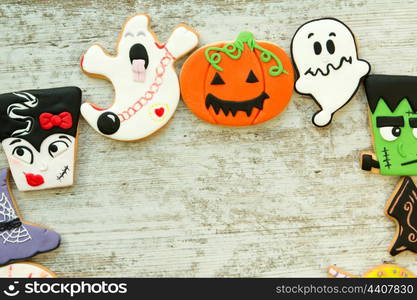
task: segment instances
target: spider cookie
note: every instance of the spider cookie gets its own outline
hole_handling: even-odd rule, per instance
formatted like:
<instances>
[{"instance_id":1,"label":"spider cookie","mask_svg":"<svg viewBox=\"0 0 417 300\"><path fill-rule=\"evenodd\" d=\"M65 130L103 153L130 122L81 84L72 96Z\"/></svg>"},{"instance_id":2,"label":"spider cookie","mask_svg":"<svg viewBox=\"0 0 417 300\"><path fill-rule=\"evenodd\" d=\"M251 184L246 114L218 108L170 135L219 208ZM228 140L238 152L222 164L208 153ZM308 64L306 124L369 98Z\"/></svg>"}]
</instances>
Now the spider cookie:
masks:
<instances>
[{"instance_id":1,"label":"spider cookie","mask_svg":"<svg viewBox=\"0 0 417 300\"><path fill-rule=\"evenodd\" d=\"M185 103L192 112L200 118L209 123L232 126L244 126L262 123L278 115L287 107L293 91L294 75L291 60L283 50L274 44L256 40L251 32L241 32L234 42L220 42L205 46L194 52L184 63L180 76L181 93Z\"/></svg>"},{"instance_id":2,"label":"spider cookie","mask_svg":"<svg viewBox=\"0 0 417 300\"><path fill-rule=\"evenodd\" d=\"M368 271L364 274L359 276L353 275L349 273L334 266L328 267L328 273L329 277L336 278L359 278L357 277L364 278L416 278L416 276L410 271L405 268L392 264L384 264L377 266Z\"/></svg>"},{"instance_id":3,"label":"spider cookie","mask_svg":"<svg viewBox=\"0 0 417 300\"><path fill-rule=\"evenodd\" d=\"M109 56L100 45L96 44L90 47L81 59L81 69L89 76L109 80L113 85L115 94L113 103L109 108L103 109L89 103L84 103L81 108L82 115L95 130L103 135L116 140L125 141L134 141L150 135L165 125L173 115L179 102L180 92L177 75L173 66L176 60L190 51L197 46L199 38L197 33L185 25L177 26L165 44L161 44L150 29L150 17L141 13L128 19L122 28L117 45L117 56Z\"/></svg>"},{"instance_id":4,"label":"spider cookie","mask_svg":"<svg viewBox=\"0 0 417 300\"><path fill-rule=\"evenodd\" d=\"M0 139L18 189L24 191L37 190L69 186L73 184L75 159L76 154L78 121L80 116L81 96L81 90L76 87L63 87L50 89L32 90L10 93L0 95Z\"/></svg>"},{"instance_id":5,"label":"spider cookie","mask_svg":"<svg viewBox=\"0 0 417 300\"><path fill-rule=\"evenodd\" d=\"M7 168L0 171L0 265L6 264L12 261L24 260L37 254L54 250L60 245L60 236L55 232L35 224L30 223L22 220L16 204L11 192L9 184L9 173Z\"/></svg>"},{"instance_id":6,"label":"spider cookie","mask_svg":"<svg viewBox=\"0 0 417 300\"><path fill-rule=\"evenodd\" d=\"M370 171L384 175L391 175L408 176L417 175L417 77L411 76L375 75L369 75L365 80L365 86L366 94L369 106L369 117L375 153L365 152L361 154L361 166L363 170Z\"/></svg>"},{"instance_id":7,"label":"spider cookie","mask_svg":"<svg viewBox=\"0 0 417 300\"><path fill-rule=\"evenodd\" d=\"M395 222L397 226L396 235L390 246L389 253L394 256L404 251L410 251L417 254L417 188L411 177L403 177L398 184L391 197L387 202L385 209L385 214Z\"/></svg>"},{"instance_id":8,"label":"spider cookie","mask_svg":"<svg viewBox=\"0 0 417 300\"><path fill-rule=\"evenodd\" d=\"M315 126L322 127L329 125L335 112L349 102L356 92L359 86L361 78L369 73L370 69L369 63L364 60L358 58L357 49L353 33L345 24L338 20L333 18L324 18L310 21L302 25L296 32L292 40L291 47L292 57L297 70L298 76L295 86L296 91L300 94L311 96L317 103L320 107L320 111L316 112L313 116L312 121Z\"/></svg>"},{"instance_id":9,"label":"spider cookie","mask_svg":"<svg viewBox=\"0 0 417 300\"><path fill-rule=\"evenodd\" d=\"M39 264L31 262L17 262L19 263L14 263L1 267L0 268L0 278L56 278L57 276L56 274L47 268Z\"/></svg>"}]
</instances>

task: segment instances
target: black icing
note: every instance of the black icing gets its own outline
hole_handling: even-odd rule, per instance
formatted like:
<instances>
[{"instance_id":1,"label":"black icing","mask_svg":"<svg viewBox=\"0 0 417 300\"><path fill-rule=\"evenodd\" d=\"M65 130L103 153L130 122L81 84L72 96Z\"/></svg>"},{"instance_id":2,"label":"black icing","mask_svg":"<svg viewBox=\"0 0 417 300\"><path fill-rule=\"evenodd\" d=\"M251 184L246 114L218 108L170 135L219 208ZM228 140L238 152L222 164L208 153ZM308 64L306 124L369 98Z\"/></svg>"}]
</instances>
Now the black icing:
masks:
<instances>
[{"instance_id":1,"label":"black icing","mask_svg":"<svg viewBox=\"0 0 417 300\"><path fill-rule=\"evenodd\" d=\"M376 124L378 128L382 127L391 126L400 127L404 127L404 118L401 116L392 116L394 117L388 116L378 116L376 119Z\"/></svg>"},{"instance_id":2,"label":"black icing","mask_svg":"<svg viewBox=\"0 0 417 300\"><path fill-rule=\"evenodd\" d=\"M102 134L109 135L113 134L119 130L120 126L120 121L119 117L115 114L111 112L106 112L102 114L101 114L97 121L97 126L99 130Z\"/></svg>"},{"instance_id":3,"label":"black icing","mask_svg":"<svg viewBox=\"0 0 417 300\"><path fill-rule=\"evenodd\" d=\"M254 83L258 82L258 80L256 76L252 70L251 70L248 75L248 76L246 80L247 83Z\"/></svg>"},{"instance_id":4,"label":"black icing","mask_svg":"<svg viewBox=\"0 0 417 300\"><path fill-rule=\"evenodd\" d=\"M370 110L374 113L378 103L381 98L393 113L397 107L404 98L406 98L412 108L413 112L417 112L417 77L415 76L382 75L368 75L365 80L365 89Z\"/></svg>"},{"instance_id":5,"label":"black icing","mask_svg":"<svg viewBox=\"0 0 417 300\"><path fill-rule=\"evenodd\" d=\"M147 68L149 63L149 59L148 54L146 49L142 44L138 43L139 44L134 44L130 49L129 54L130 62L133 63L133 60L139 59L143 59L145 62L145 69Z\"/></svg>"},{"instance_id":6,"label":"black icing","mask_svg":"<svg viewBox=\"0 0 417 300\"><path fill-rule=\"evenodd\" d=\"M321 46L320 42L315 41L313 45L314 51L316 55L320 55L322 50L322 46Z\"/></svg>"},{"instance_id":7,"label":"black icing","mask_svg":"<svg viewBox=\"0 0 417 300\"><path fill-rule=\"evenodd\" d=\"M77 87L63 87L57 88L34 90L29 90L12 93L0 94L0 141L13 136L14 137L23 139L27 141L31 144L38 150L40 150L40 146L44 139L53 134L60 133L67 134L75 137L77 133L78 123L80 113L81 99L82 91ZM69 112L72 116L73 125L70 129L65 129L58 127L54 127L46 131L40 127L39 118L40 114L45 113L51 113L57 115L63 112ZM12 118L8 112L9 107L25 103L28 100L18 96L27 93L37 98L37 105L33 107L28 106L24 109L15 110L15 113L21 118ZM16 134L16 131L26 128L30 123L30 128L27 134Z\"/></svg>"},{"instance_id":8,"label":"black icing","mask_svg":"<svg viewBox=\"0 0 417 300\"><path fill-rule=\"evenodd\" d=\"M225 84L225 83L221 77L219 73L216 72L216 73L211 82L211 85L221 85Z\"/></svg>"},{"instance_id":9,"label":"black icing","mask_svg":"<svg viewBox=\"0 0 417 300\"><path fill-rule=\"evenodd\" d=\"M395 219L396 219L398 228L395 240L392 244L390 251L390 254L394 256L404 251L408 250L417 253L417 234L416 230L417 226L417 189L413 181L410 177L405 177L400 184L400 187L396 189L396 193L390 201L386 210L387 215Z\"/></svg>"},{"instance_id":10,"label":"black icing","mask_svg":"<svg viewBox=\"0 0 417 300\"><path fill-rule=\"evenodd\" d=\"M409 124L411 128L417 128L417 118L410 118L409 120Z\"/></svg>"},{"instance_id":11,"label":"black icing","mask_svg":"<svg viewBox=\"0 0 417 300\"><path fill-rule=\"evenodd\" d=\"M335 50L335 45L333 41L329 39L326 43L326 47L328 52L330 53L328 54L334 54Z\"/></svg>"},{"instance_id":12,"label":"black icing","mask_svg":"<svg viewBox=\"0 0 417 300\"><path fill-rule=\"evenodd\" d=\"M209 93L206 97L205 105L208 110L210 106L212 106L216 114L220 114L219 113L221 109L226 116L231 112L234 117L238 111L245 111L248 117L251 115L253 108L257 108L262 111L264 101L269 98L269 94L262 92L259 96L253 99L244 101L234 101L222 100L213 95Z\"/></svg>"},{"instance_id":13,"label":"black icing","mask_svg":"<svg viewBox=\"0 0 417 300\"><path fill-rule=\"evenodd\" d=\"M378 161L374 160L370 154L365 154L363 155L362 156L362 164L361 166L362 170L367 171L371 171L373 167L374 168L379 169L380 167L380 165Z\"/></svg>"}]
</instances>

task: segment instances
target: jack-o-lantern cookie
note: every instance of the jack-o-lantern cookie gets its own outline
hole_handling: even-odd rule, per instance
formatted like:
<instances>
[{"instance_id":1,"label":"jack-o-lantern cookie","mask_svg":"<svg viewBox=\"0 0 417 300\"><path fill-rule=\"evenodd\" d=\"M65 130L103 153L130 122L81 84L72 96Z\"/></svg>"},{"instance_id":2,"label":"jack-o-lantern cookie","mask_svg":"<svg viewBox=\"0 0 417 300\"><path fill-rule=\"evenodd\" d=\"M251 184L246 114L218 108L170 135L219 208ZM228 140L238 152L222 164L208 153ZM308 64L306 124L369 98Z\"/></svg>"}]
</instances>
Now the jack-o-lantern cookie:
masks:
<instances>
[{"instance_id":1,"label":"jack-o-lantern cookie","mask_svg":"<svg viewBox=\"0 0 417 300\"><path fill-rule=\"evenodd\" d=\"M294 77L291 60L283 50L274 44L262 41L256 41L252 33L242 31L234 42L220 42L202 47L196 51L186 60L181 71L180 80L182 98L191 111L203 120L215 124L234 126L244 126L262 123L278 115L285 109L289 102L293 91Z\"/></svg>"},{"instance_id":2,"label":"jack-o-lantern cookie","mask_svg":"<svg viewBox=\"0 0 417 300\"><path fill-rule=\"evenodd\" d=\"M392 264L384 264L375 267L360 276L353 275L349 273L334 266L328 267L328 273L329 277L336 278L359 278L357 277L364 278L415 278L416 276L410 271L405 268Z\"/></svg>"},{"instance_id":3,"label":"jack-o-lantern cookie","mask_svg":"<svg viewBox=\"0 0 417 300\"><path fill-rule=\"evenodd\" d=\"M0 139L18 189L22 191L38 190L70 186L74 180L74 171L77 143L78 122L80 114L81 96L81 90L77 87L58 88L35 90L30 90L0 95Z\"/></svg>"},{"instance_id":4,"label":"jack-o-lantern cookie","mask_svg":"<svg viewBox=\"0 0 417 300\"><path fill-rule=\"evenodd\" d=\"M55 278L58 276L46 267L36 263L30 262L17 262L19 263L14 263L1 267L0 268L0 278ZM10 293L14 293L13 289L12 291L7 291ZM11 296L12 294L8 295Z\"/></svg>"},{"instance_id":5,"label":"jack-o-lantern cookie","mask_svg":"<svg viewBox=\"0 0 417 300\"><path fill-rule=\"evenodd\" d=\"M324 18L310 21L302 25L296 32L292 40L291 47L292 56L299 76L296 82L295 88L298 93L305 95L310 95L317 103L320 107L320 111L316 112L313 116L312 121L315 126L322 127L327 126L331 121L334 113L350 101L356 92L359 86L361 78L370 72L370 64L364 60L358 58L357 49L354 36L351 30L342 22L333 18Z\"/></svg>"},{"instance_id":6,"label":"jack-o-lantern cookie","mask_svg":"<svg viewBox=\"0 0 417 300\"><path fill-rule=\"evenodd\" d=\"M105 110L89 103L84 103L81 108L82 115L95 130L103 135L116 140L125 141L134 141L150 135L165 125L173 115L179 102L180 90L177 75L173 66L176 60L190 51L197 46L199 38L197 33L185 25L177 26L165 44L161 44L150 29L150 17L143 14L138 14L129 18L124 25L119 37L116 56L107 55L98 43L90 47L81 59L81 69L89 76L108 80L112 83L115 93L113 104Z\"/></svg>"}]
</instances>

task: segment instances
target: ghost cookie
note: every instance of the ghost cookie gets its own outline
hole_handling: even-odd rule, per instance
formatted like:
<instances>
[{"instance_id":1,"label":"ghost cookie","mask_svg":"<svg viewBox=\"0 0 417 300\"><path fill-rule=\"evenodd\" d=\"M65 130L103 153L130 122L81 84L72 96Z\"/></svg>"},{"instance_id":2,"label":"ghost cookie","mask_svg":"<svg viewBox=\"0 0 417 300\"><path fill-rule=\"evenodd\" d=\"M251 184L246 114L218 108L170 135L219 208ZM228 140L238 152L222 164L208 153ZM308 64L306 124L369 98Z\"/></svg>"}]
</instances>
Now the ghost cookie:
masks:
<instances>
[{"instance_id":1,"label":"ghost cookie","mask_svg":"<svg viewBox=\"0 0 417 300\"><path fill-rule=\"evenodd\" d=\"M177 75L173 66L176 60L197 46L199 38L197 33L185 25L179 25L173 32L165 44L160 43L153 32L149 29L150 21L149 15L139 14L133 16L127 20L123 27L118 40L116 56L107 55L100 45L96 44L90 47L81 59L81 68L87 75L108 80L112 83L115 92L113 104L107 109L98 108L95 104L84 103L81 108L82 115L95 130L103 135L116 140L125 141L134 141L150 135L165 125L173 115L179 102L180 92Z\"/></svg>"},{"instance_id":2,"label":"ghost cookie","mask_svg":"<svg viewBox=\"0 0 417 300\"><path fill-rule=\"evenodd\" d=\"M232 126L245 126L258 124L266 121L278 115L287 107L293 91L294 75L291 60L283 50L275 44L263 41L257 41L251 32L241 32L234 42L219 42L205 46L197 50L186 60L181 71L180 77L181 93L185 103L195 115L209 123Z\"/></svg>"},{"instance_id":3,"label":"ghost cookie","mask_svg":"<svg viewBox=\"0 0 417 300\"><path fill-rule=\"evenodd\" d=\"M17 262L19 263L14 263L1 267L0 268L0 278L55 278L58 276L46 267L36 263L30 262Z\"/></svg>"},{"instance_id":4,"label":"ghost cookie","mask_svg":"<svg viewBox=\"0 0 417 300\"><path fill-rule=\"evenodd\" d=\"M343 23L337 19L329 18L323 18L310 21L302 25L296 32L292 40L291 47L292 57L297 70L298 76L295 86L296 91L301 94L311 96L317 103L320 107L320 111L315 114L312 119L314 126L323 127L330 124L334 113L350 101L356 92L360 83L361 78L369 73L370 69L369 63L358 58L354 36L350 29Z\"/></svg>"},{"instance_id":5,"label":"ghost cookie","mask_svg":"<svg viewBox=\"0 0 417 300\"><path fill-rule=\"evenodd\" d=\"M416 276L410 271L405 268L392 264L384 264L377 266L366 272L362 275L356 276L358 275L353 275L343 270L336 267L337 266L332 266L328 268L328 273L329 277L336 278L416 278Z\"/></svg>"},{"instance_id":6,"label":"ghost cookie","mask_svg":"<svg viewBox=\"0 0 417 300\"><path fill-rule=\"evenodd\" d=\"M413 76L379 75L369 75L365 80L365 89L369 107L369 117L375 153L369 152L362 153L361 158L361 166L363 170L370 171L384 175L391 175L408 176L417 175L417 88L417 77Z\"/></svg>"},{"instance_id":7,"label":"ghost cookie","mask_svg":"<svg viewBox=\"0 0 417 300\"><path fill-rule=\"evenodd\" d=\"M76 87L64 87L39 90L30 90L0 95L0 139L18 189L22 191L38 190L52 188L71 186L74 180L74 171L77 141L77 133L81 102L81 90Z\"/></svg>"},{"instance_id":8,"label":"ghost cookie","mask_svg":"<svg viewBox=\"0 0 417 300\"><path fill-rule=\"evenodd\" d=\"M398 184L391 197L388 201L385 207L385 214L395 222L397 226L396 235L389 248L390 254L394 256L404 251L410 251L417 254L417 188L411 177L403 177Z\"/></svg>"},{"instance_id":9,"label":"ghost cookie","mask_svg":"<svg viewBox=\"0 0 417 300\"><path fill-rule=\"evenodd\" d=\"M11 192L9 181L9 173L7 168L0 171L0 265L6 264L12 261L24 260L37 254L54 250L60 245L60 235L53 231L38 225L24 221L21 216L16 203Z\"/></svg>"}]
</instances>

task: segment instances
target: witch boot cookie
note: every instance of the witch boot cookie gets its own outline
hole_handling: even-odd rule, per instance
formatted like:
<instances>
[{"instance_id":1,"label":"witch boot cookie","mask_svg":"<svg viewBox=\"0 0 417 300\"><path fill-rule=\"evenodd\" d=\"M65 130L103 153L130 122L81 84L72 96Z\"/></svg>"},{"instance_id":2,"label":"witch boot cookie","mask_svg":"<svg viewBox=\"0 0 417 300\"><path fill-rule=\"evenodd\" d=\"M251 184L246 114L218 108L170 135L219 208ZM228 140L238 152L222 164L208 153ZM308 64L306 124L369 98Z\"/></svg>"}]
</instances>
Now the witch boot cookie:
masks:
<instances>
[{"instance_id":1,"label":"witch boot cookie","mask_svg":"<svg viewBox=\"0 0 417 300\"><path fill-rule=\"evenodd\" d=\"M109 108L103 109L89 103L84 103L81 108L82 115L97 132L112 139L123 141L132 141L141 139L152 134L164 126L172 117L177 107L180 96L180 90L177 75L173 66L176 60L196 47L199 39L197 33L185 25L179 25L173 32L165 44L160 43L153 32L149 29L150 23L149 15L139 14L133 16L127 20L120 34L117 46L117 56L111 56L106 54L101 46L97 44L90 47L81 59L81 69L89 76L108 80L112 83L115 93L113 104Z\"/></svg>"},{"instance_id":2,"label":"witch boot cookie","mask_svg":"<svg viewBox=\"0 0 417 300\"><path fill-rule=\"evenodd\" d=\"M12 197L8 183L9 175L8 169L4 169L0 171L0 265L4 265L11 261L23 260L32 257L38 253L47 252L56 249L60 243L60 236L55 232L37 225L23 221L20 215L16 205Z\"/></svg>"}]
</instances>

